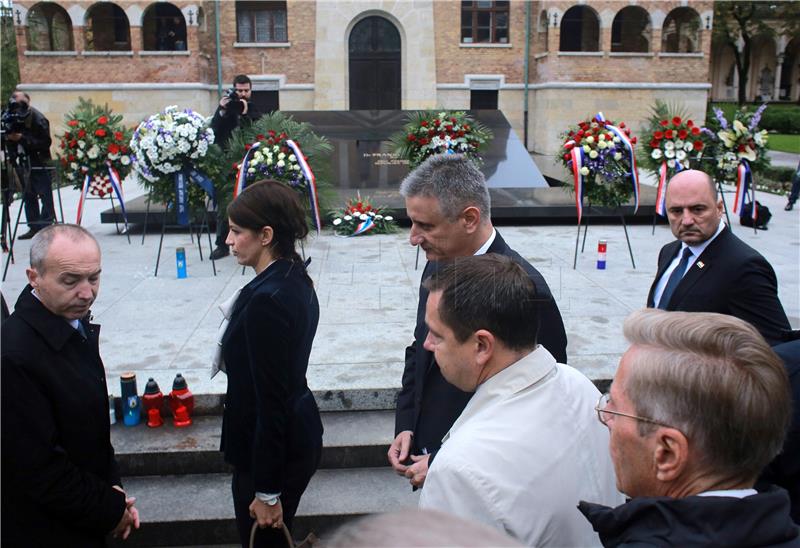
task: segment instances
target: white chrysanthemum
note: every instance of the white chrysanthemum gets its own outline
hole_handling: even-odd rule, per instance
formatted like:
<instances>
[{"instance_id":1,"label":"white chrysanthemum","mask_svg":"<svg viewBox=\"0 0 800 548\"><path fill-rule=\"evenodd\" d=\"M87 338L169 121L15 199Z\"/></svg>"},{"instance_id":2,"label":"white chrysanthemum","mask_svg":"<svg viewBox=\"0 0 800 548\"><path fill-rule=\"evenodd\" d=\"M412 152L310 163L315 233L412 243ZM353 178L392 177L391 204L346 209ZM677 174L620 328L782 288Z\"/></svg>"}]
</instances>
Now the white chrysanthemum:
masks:
<instances>
[{"instance_id":1,"label":"white chrysanthemum","mask_svg":"<svg viewBox=\"0 0 800 548\"><path fill-rule=\"evenodd\" d=\"M583 145L582 147L584 152L587 153L589 153L591 149L592 148L588 145Z\"/></svg>"},{"instance_id":2,"label":"white chrysanthemum","mask_svg":"<svg viewBox=\"0 0 800 548\"><path fill-rule=\"evenodd\" d=\"M591 150L589 153L589 157L593 159L597 158L598 156L598 152L595 150Z\"/></svg>"},{"instance_id":3,"label":"white chrysanthemum","mask_svg":"<svg viewBox=\"0 0 800 548\"><path fill-rule=\"evenodd\" d=\"M283 160L279 160L276 165L279 167L283 167L285 166L285 162Z\"/></svg>"},{"instance_id":4,"label":"white chrysanthemum","mask_svg":"<svg viewBox=\"0 0 800 548\"><path fill-rule=\"evenodd\" d=\"M594 143L595 140L593 136L590 136L586 138L586 142L590 144Z\"/></svg>"},{"instance_id":5,"label":"white chrysanthemum","mask_svg":"<svg viewBox=\"0 0 800 548\"><path fill-rule=\"evenodd\" d=\"M77 170L78 168L78 164L74 162L70 163L70 168L73 170Z\"/></svg>"},{"instance_id":6,"label":"white chrysanthemum","mask_svg":"<svg viewBox=\"0 0 800 548\"><path fill-rule=\"evenodd\" d=\"M368 215L364 214L361 214L359 217L360 220L365 221L368 219Z\"/></svg>"},{"instance_id":7,"label":"white chrysanthemum","mask_svg":"<svg viewBox=\"0 0 800 548\"><path fill-rule=\"evenodd\" d=\"M666 158L670 158L670 159L675 157L675 151L671 149L667 149L664 154Z\"/></svg>"},{"instance_id":8,"label":"white chrysanthemum","mask_svg":"<svg viewBox=\"0 0 800 548\"><path fill-rule=\"evenodd\" d=\"M343 219L346 221L348 221L352 220L352 216L349 215L345 215Z\"/></svg>"},{"instance_id":9,"label":"white chrysanthemum","mask_svg":"<svg viewBox=\"0 0 800 548\"><path fill-rule=\"evenodd\" d=\"M662 152L658 147L651 152L651 157L656 160L661 159L662 155Z\"/></svg>"},{"instance_id":10,"label":"white chrysanthemum","mask_svg":"<svg viewBox=\"0 0 800 548\"><path fill-rule=\"evenodd\" d=\"M341 218L337 218L333 220L333 225L336 226L340 225L342 223L342 219Z\"/></svg>"},{"instance_id":11,"label":"white chrysanthemum","mask_svg":"<svg viewBox=\"0 0 800 548\"><path fill-rule=\"evenodd\" d=\"M688 141L686 141L683 147L684 151L689 152L691 152L693 149L693 143Z\"/></svg>"},{"instance_id":12,"label":"white chrysanthemum","mask_svg":"<svg viewBox=\"0 0 800 548\"><path fill-rule=\"evenodd\" d=\"M681 161L685 159L686 157L686 153L685 151L681 149L676 151L675 156L678 161Z\"/></svg>"},{"instance_id":13,"label":"white chrysanthemum","mask_svg":"<svg viewBox=\"0 0 800 548\"><path fill-rule=\"evenodd\" d=\"M614 159L617 160L621 160L622 158L622 153L620 152L616 152L614 155Z\"/></svg>"},{"instance_id":14,"label":"white chrysanthemum","mask_svg":"<svg viewBox=\"0 0 800 548\"><path fill-rule=\"evenodd\" d=\"M685 143L683 140L679 139L678 139L674 141L674 145L676 149L683 148L683 147Z\"/></svg>"},{"instance_id":15,"label":"white chrysanthemum","mask_svg":"<svg viewBox=\"0 0 800 548\"><path fill-rule=\"evenodd\" d=\"M376 220L381 220L383 219L383 215L379 214L376 214L375 217Z\"/></svg>"},{"instance_id":16,"label":"white chrysanthemum","mask_svg":"<svg viewBox=\"0 0 800 548\"><path fill-rule=\"evenodd\" d=\"M78 146L80 149L84 149L86 146L86 142L82 140L79 140L78 142Z\"/></svg>"},{"instance_id":17,"label":"white chrysanthemum","mask_svg":"<svg viewBox=\"0 0 800 548\"><path fill-rule=\"evenodd\" d=\"M607 148L608 145L607 144L604 140L602 140L597 143L597 145L598 149L602 149L600 150Z\"/></svg>"},{"instance_id":18,"label":"white chrysanthemum","mask_svg":"<svg viewBox=\"0 0 800 548\"><path fill-rule=\"evenodd\" d=\"M384 217L386 221L392 221L394 220L392 216L386 216Z\"/></svg>"},{"instance_id":19,"label":"white chrysanthemum","mask_svg":"<svg viewBox=\"0 0 800 548\"><path fill-rule=\"evenodd\" d=\"M130 157L127 155L123 155L125 156L121 156L120 159L121 164L126 166L130 164L131 162Z\"/></svg>"},{"instance_id":20,"label":"white chrysanthemum","mask_svg":"<svg viewBox=\"0 0 800 548\"><path fill-rule=\"evenodd\" d=\"M580 169L580 173L585 176L589 175L590 172L588 167L583 167Z\"/></svg>"},{"instance_id":21,"label":"white chrysanthemum","mask_svg":"<svg viewBox=\"0 0 800 548\"><path fill-rule=\"evenodd\" d=\"M670 151L668 150L673 150L675 147L675 143L672 141L667 140L664 143L665 150Z\"/></svg>"}]
</instances>

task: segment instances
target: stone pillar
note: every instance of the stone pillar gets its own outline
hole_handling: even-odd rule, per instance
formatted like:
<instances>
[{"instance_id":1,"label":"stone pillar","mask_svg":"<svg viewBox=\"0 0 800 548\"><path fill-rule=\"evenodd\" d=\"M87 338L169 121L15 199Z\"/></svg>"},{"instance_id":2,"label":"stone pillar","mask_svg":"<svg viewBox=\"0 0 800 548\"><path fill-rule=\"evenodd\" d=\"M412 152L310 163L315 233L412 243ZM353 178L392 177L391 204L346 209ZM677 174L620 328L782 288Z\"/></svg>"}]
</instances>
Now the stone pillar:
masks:
<instances>
[{"instance_id":1,"label":"stone pillar","mask_svg":"<svg viewBox=\"0 0 800 548\"><path fill-rule=\"evenodd\" d=\"M783 65L785 57L785 51L782 52L777 55L777 61L775 73L774 84L773 100L779 100L781 96L780 93L780 85L782 73Z\"/></svg>"}]
</instances>

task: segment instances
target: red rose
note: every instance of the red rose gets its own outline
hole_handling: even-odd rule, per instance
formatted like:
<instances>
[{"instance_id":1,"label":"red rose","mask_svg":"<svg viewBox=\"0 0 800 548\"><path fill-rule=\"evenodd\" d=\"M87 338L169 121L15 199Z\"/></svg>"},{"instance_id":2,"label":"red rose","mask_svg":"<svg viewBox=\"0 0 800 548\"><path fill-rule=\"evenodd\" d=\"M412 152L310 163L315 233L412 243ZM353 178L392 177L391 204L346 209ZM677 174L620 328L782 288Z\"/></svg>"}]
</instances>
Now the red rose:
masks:
<instances>
[{"instance_id":1,"label":"red rose","mask_svg":"<svg viewBox=\"0 0 800 548\"><path fill-rule=\"evenodd\" d=\"M85 130L81 129L80 129L77 134L78 139L79 138L81 138L85 137L86 133Z\"/></svg>"},{"instance_id":2,"label":"red rose","mask_svg":"<svg viewBox=\"0 0 800 548\"><path fill-rule=\"evenodd\" d=\"M285 132L281 132L279 136L280 139L283 140L287 139L287 134Z\"/></svg>"},{"instance_id":3,"label":"red rose","mask_svg":"<svg viewBox=\"0 0 800 548\"><path fill-rule=\"evenodd\" d=\"M275 137L276 133L274 130L268 130L268 134L272 137Z\"/></svg>"},{"instance_id":4,"label":"red rose","mask_svg":"<svg viewBox=\"0 0 800 548\"><path fill-rule=\"evenodd\" d=\"M665 131L665 137L668 139L673 139L674 133L672 129L669 129Z\"/></svg>"},{"instance_id":5,"label":"red rose","mask_svg":"<svg viewBox=\"0 0 800 548\"><path fill-rule=\"evenodd\" d=\"M638 141L637 137L632 137L630 140L633 145L635 145Z\"/></svg>"},{"instance_id":6,"label":"red rose","mask_svg":"<svg viewBox=\"0 0 800 548\"><path fill-rule=\"evenodd\" d=\"M233 163L232 164L232 169L234 170L238 170L239 166L239 164L235 162Z\"/></svg>"},{"instance_id":7,"label":"red rose","mask_svg":"<svg viewBox=\"0 0 800 548\"><path fill-rule=\"evenodd\" d=\"M118 154L120 150L120 148L117 144L111 143L108 147L108 152L112 154Z\"/></svg>"},{"instance_id":8,"label":"red rose","mask_svg":"<svg viewBox=\"0 0 800 548\"><path fill-rule=\"evenodd\" d=\"M564 146L567 151L572 150L570 149L574 148L575 144L574 142L566 142Z\"/></svg>"},{"instance_id":9,"label":"red rose","mask_svg":"<svg viewBox=\"0 0 800 548\"><path fill-rule=\"evenodd\" d=\"M127 146L123 144L124 145L120 145L120 152L122 153L126 153L128 152L128 148Z\"/></svg>"},{"instance_id":10,"label":"red rose","mask_svg":"<svg viewBox=\"0 0 800 548\"><path fill-rule=\"evenodd\" d=\"M75 161L76 157L75 155L70 154L68 157L68 159L70 162Z\"/></svg>"},{"instance_id":11,"label":"red rose","mask_svg":"<svg viewBox=\"0 0 800 548\"><path fill-rule=\"evenodd\" d=\"M624 122L620 122L619 126L620 128L624 128L626 127Z\"/></svg>"},{"instance_id":12,"label":"red rose","mask_svg":"<svg viewBox=\"0 0 800 548\"><path fill-rule=\"evenodd\" d=\"M71 148L76 148L77 146L77 140L73 139L69 142L70 149Z\"/></svg>"},{"instance_id":13,"label":"red rose","mask_svg":"<svg viewBox=\"0 0 800 548\"><path fill-rule=\"evenodd\" d=\"M105 137L106 135L106 130L104 129L98 129L95 131L95 135L99 137Z\"/></svg>"},{"instance_id":14,"label":"red rose","mask_svg":"<svg viewBox=\"0 0 800 548\"><path fill-rule=\"evenodd\" d=\"M80 123L76 120L70 120L68 123L69 126L73 127L77 127L79 124Z\"/></svg>"},{"instance_id":15,"label":"red rose","mask_svg":"<svg viewBox=\"0 0 800 548\"><path fill-rule=\"evenodd\" d=\"M566 160L570 160L571 156L569 153L567 153L563 155L563 158Z\"/></svg>"},{"instance_id":16,"label":"red rose","mask_svg":"<svg viewBox=\"0 0 800 548\"><path fill-rule=\"evenodd\" d=\"M412 142L416 140L416 137L414 135L410 134L407 136L407 140L410 142Z\"/></svg>"},{"instance_id":17,"label":"red rose","mask_svg":"<svg viewBox=\"0 0 800 548\"><path fill-rule=\"evenodd\" d=\"M652 139L650 143L651 148L659 148L660 141L656 139Z\"/></svg>"},{"instance_id":18,"label":"red rose","mask_svg":"<svg viewBox=\"0 0 800 548\"><path fill-rule=\"evenodd\" d=\"M702 141L696 140L698 141L694 141L693 146L693 147L695 151L699 151L703 149L704 146Z\"/></svg>"},{"instance_id":19,"label":"red rose","mask_svg":"<svg viewBox=\"0 0 800 548\"><path fill-rule=\"evenodd\" d=\"M422 120L420 123L421 127L426 127L428 126L428 122L426 120Z\"/></svg>"},{"instance_id":20,"label":"red rose","mask_svg":"<svg viewBox=\"0 0 800 548\"><path fill-rule=\"evenodd\" d=\"M662 120L659 122L662 127L665 127L669 125L669 122L666 120Z\"/></svg>"},{"instance_id":21,"label":"red rose","mask_svg":"<svg viewBox=\"0 0 800 548\"><path fill-rule=\"evenodd\" d=\"M691 129L691 134L694 136L696 136L700 134L701 133L701 129L699 127L695 126L694 125Z\"/></svg>"},{"instance_id":22,"label":"red rose","mask_svg":"<svg viewBox=\"0 0 800 548\"><path fill-rule=\"evenodd\" d=\"M686 124L689 128L692 128L694 125L693 121L691 119L687 121Z\"/></svg>"},{"instance_id":23,"label":"red rose","mask_svg":"<svg viewBox=\"0 0 800 548\"><path fill-rule=\"evenodd\" d=\"M440 125L440 120L438 118L433 120L433 125L437 127Z\"/></svg>"},{"instance_id":24,"label":"red rose","mask_svg":"<svg viewBox=\"0 0 800 548\"><path fill-rule=\"evenodd\" d=\"M256 135L256 141L261 141L265 139L265 135L261 134Z\"/></svg>"},{"instance_id":25,"label":"red rose","mask_svg":"<svg viewBox=\"0 0 800 548\"><path fill-rule=\"evenodd\" d=\"M427 131L427 135L430 137L434 135L436 133L434 129L430 129Z\"/></svg>"},{"instance_id":26,"label":"red rose","mask_svg":"<svg viewBox=\"0 0 800 548\"><path fill-rule=\"evenodd\" d=\"M583 130L579 130L576 135L577 138L578 136L578 139L582 138L584 136L584 132Z\"/></svg>"},{"instance_id":27,"label":"red rose","mask_svg":"<svg viewBox=\"0 0 800 548\"><path fill-rule=\"evenodd\" d=\"M674 118L673 116L672 122L674 126L680 126L682 122L681 118L677 116L675 116Z\"/></svg>"},{"instance_id":28,"label":"red rose","mask_svg":"<svg viewBox=\"0 0 800 548\"><path fill-rule=\"evenodd\" d=\"M122 132L118 131L116 131L115 133L114 131L114 136L115 140L120 141L121 141L124 139L124 135Z\"/></svg>"},{"instance_id":29,"label":"red rose","mask_svg":"<svg viewBox=\"0 0 800 548\"><path fill-rule=\"evenodd\" d=\"M663 139L664 135L665 134L661 131L655 131L653 135L654 139L659 139L657 140Z\"/></svg>"},{"instance_id":30,"label":"red rose","mask_svg":"<svg viewBox=\"0 0 800 548\"><path fill-rule=\"evenodd\" d=\"M267 138L267 143L270 147L271 146L275 144L275 142L273 138L269 138L268 140Z\"/></svg>"},{"instance_id":31,"label":"red rose","mask_svg":"<svg viewBox=\"0 0 800 548\"><path fill-rule=\"evenodd\" d=\"M459 130L461 131L458 131L457 135L459 136L457 137L462 137L466 134L465 133L463 130Z\"/></svg>"},{"instance_id":32,"label":"red rose","mask_svg":"<svg viewBox=\"0 0 800 548\"><path fill-rule=\"evenodd\" d=\"M244 147L247 152L248 149L249 151L252 146L252 145L248 143L249 144L245 144L245 147Z\"/></svg>"},{"instance_id":33,"label":"red rose","mask_svg":"<svg viewBox=\"0 0 800 548\"><path fill-rule=\"evenodd\" d=\"M66 130L63 137L66 139L70 139L72 137L71 132L67 131Z\"/></svg>"},{"instance_id":34,"label":"red rose","mask_svg":"<svg viewBox=\"0 0 800 548\"><path fill-rule=\"evenodd\" d=\"M97 123L100 125L104 125L108 123L108 119L106 116L102 116L98 118Z\"/></svg>"},{"instance_id":35,"label":"red rose","mask_svg":"<svg viewBox=\"0 0 800 548\"><path fill-rule=\"evenodd\" d=\"M467 124L466 124L463 126L465 131L470 131L471 129L471 127Z\"/></svg>"},{"instance_id":36,"label":"red rose","mask_svg":"<svg viewBox=\"0 0 800 548\"><path fill-rule=\"evenodd\" d=\"M680 129L678 133L678 137L682 140L684 140L686 139L688 135L688 131L684 129Z\"/></svg>"}]
</instances>

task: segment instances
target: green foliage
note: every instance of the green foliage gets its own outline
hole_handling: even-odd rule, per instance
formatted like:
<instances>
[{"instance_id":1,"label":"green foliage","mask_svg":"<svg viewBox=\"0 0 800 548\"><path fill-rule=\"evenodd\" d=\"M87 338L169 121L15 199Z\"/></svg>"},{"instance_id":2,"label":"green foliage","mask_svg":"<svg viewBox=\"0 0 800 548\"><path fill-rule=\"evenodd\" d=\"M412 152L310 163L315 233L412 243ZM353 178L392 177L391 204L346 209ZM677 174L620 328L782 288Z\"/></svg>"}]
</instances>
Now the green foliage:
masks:
<instances>
[{"instance_id":1,"label":"green foliage","mask_svg":"<svg viewBox=\"0 0 800 548\"><path fill-rule=\"evenodd\" d=\"M226 206L232 198L238 167L251 145L256 142L260 143L260 149L265 150L278 146L280 152L290 156L292 151L285 146L285 140L290 139L296 142L302 151L315 177L320 211L324 212L332 207L334 193L330 184L330 162L329 157L333 147L326 138L315 133L311 124L294 120L292 116L277 111L266 114L253 123L245 122L232 132L223 164L227 172L223 178L224 182L220 192L221 203ZM250 177L254 180L262 178L273 178L289 185L303 194L303 203L308 205L309 201L305 182L297 183L297 177L287 175L283 176L277 171L270 168L265 175L258 171Z\"/></svg>"},{"instance_id":2,"label":"green foliage","mask_svg":"<svg viewBox=\"0 0 800 548\"><path fill-rule=\"evenodd\" d=\"M761 117L760 128L773 132L788 134L800 134L800 105L795 104L775 103L770 103ZM707 126L714 115L713 108L718 108L722 110L725 115L726 119L731 119L739 108L736 103L728 102L709 103L706 120ZM750 111L755 111L759 105L750 103L744 106Z\"/></svg>"},{"instance_id":3,"label":"green foliage","mask_svg":"<svg viewBox=\"0 0 800 548\"><path fill-rule=\"evenodd\" d=\"M768 149L777 151L800 154L800 135L774 134L770 134L767 146Z\"/></svg>"},{"instance_id":4,"label":"green foliage","mask_svg":"<svg viewBox=\"0 0 800 548\"><path fill-rule=\"evenodd\" d=\"M481 162L479 153L493 137L492 132L485 126L462 111L416 111L408 114L408 120L403 129L389 137L393 151L399 158L408 160L410 169L414 169L430 156L443 153L457 153L464 154L477 163Z\"/></svg>"},{"instance_id":5,"label":"green foliage","mask_svg":"<svg viewBox=\"0 0 800 548\"><path fill-rule=\"evenodd\" d=\"M682 168L699 168L700 161L703 155L704 142L701 134L701 127L689 118L689 113L683 104L678 102L666 103L658 99L651 109L651 114L647 122L647 128L642 135L642 145L639 150L637 156L638 165L643 169L659 177L661 166L666 162L668 179L678 172L676 162L680 162Z\"/></svg>"},{"instance_id":6,"label":"green foliage","mask_svg":"<svg viewBox=\"0 0 800 548\"><path fill-rule=\"evenodd\" d=\"M13 17L11 8L3 5L0 10L0 98L4 104L16 87L19 82L19 70L16 41L16 35L13 23Z\"/></svg>"}]
</instances>

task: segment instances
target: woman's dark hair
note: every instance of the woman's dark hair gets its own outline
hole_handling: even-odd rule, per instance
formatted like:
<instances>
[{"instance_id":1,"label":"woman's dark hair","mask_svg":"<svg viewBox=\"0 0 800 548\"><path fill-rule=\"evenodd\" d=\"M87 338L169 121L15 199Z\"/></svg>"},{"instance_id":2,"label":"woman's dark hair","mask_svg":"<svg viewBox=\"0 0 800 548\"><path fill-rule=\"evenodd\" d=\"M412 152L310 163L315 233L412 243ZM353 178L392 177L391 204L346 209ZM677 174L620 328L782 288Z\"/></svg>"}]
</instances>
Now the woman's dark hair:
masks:
<instances>
[{"instance_id":1,"label":"woman's dark hair","mask_svg":"<svg viewBox=\"0 0 800 548\"><path fill-rule=\"evenodd\" d=\"M227 208L228 218L242 228L259 231L267 225L273 229L273 238L270 249L275 258L287 259L304 266L303 261L295 248L295 241L304 239L309 231L306 219L306 213L295 191L283 184L273 180L262 180L247 186ZM306 275L310 284L311 279Z\"/></svg>"}]
</instances>

